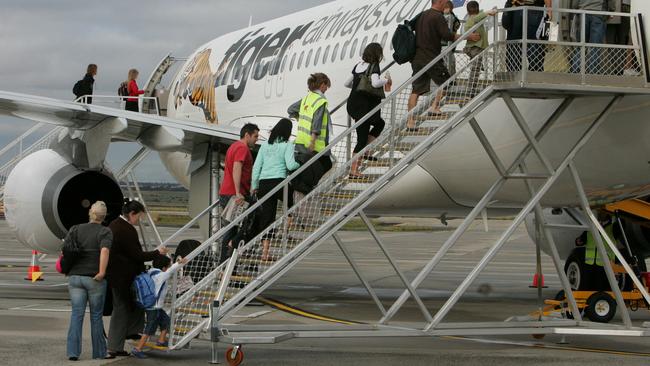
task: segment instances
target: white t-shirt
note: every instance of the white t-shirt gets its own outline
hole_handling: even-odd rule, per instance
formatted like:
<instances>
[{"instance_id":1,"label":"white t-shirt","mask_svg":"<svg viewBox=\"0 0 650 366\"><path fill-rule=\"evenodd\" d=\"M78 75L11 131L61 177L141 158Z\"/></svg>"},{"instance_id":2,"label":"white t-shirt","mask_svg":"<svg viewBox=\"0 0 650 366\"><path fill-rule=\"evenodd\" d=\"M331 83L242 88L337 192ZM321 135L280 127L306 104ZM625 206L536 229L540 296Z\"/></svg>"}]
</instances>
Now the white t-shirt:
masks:
<instances>
[{"instance_id":1,"label":"white t-shirt","mask_svg":"<svg viewBox=\"0 0 650 366\"><path fill-rule=\"evenodd\" d=\"M173 274L173 270L179 266L179 263L175 263L164 272L159 269L153 268L148 271L154 283L155 287L155 291L158 297L156 303L153 308L156 309L163 309L165 302L166 294L168 290L167 282L172 275Z\"/></svg>"}]
</instances>

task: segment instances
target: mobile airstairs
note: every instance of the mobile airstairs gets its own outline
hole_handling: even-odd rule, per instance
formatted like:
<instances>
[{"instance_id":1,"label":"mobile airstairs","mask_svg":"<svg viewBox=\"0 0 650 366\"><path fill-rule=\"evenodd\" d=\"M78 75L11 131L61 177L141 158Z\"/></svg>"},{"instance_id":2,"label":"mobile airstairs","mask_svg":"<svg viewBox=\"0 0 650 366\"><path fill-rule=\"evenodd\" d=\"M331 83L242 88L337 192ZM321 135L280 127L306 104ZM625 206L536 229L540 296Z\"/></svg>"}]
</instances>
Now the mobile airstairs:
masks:
<instances>
[{"instance_id":1,"label":"mobile airstairs","mask_svg":"<svg viewBox=\"0 0 650 366\"><path fill-rule=\"evenodd\" d=\"M640 17L631 16L634 45L628 46L587 44L584 38L579 42L501 41L502 31L495 32L493 43L479 57L459 62L458 72L409 112L407 106L411 83L458 45L479 26L493 22L495 29L499 29L498 18L487 19L471 29L426 68L399 87L379 106L387 122L387 128L379 138L356 155L351 152L356 127L367 120L367 116L333 139L329 146L270 193L283 192L285 205L277 220L251 241L235 249L230 260L218 265L214 260L220 240L229 229L240 224L269 197L264 197L233 222L221 228L185 259L189 262L173 275L170 303L171 329L169 347L173 350L182 348L195 338L207 333L211 340L239 345L249 343L272 343L296 337L359 337L524 334L552 334L650 336L650 328L633 325L619 291L615 291L623 321L619 327L582 321L551 232L559 227L543 223L541 201L563 173L570 174L575 184L582 208L590 219L588 230L604 232L591 212L574 159L625 95L649 94L644 48L639 42L642 27ZM367 206L451 136L468 124L498 172L498 178L448 239L414 279L407 278L364 212ZM375 324L352 326L271 326L249 327L226 325L224 321L250 302L329 238L333 238L383 316ZM442 322L458 301L530 213L536 214L538 229L551 250L551 258L566 294L575 319L539 319L498 323L446 323ZM417 292L428 276L506 184L512 181L521 181L530 194L529 200L523 203L511 224L437 312L431 313ZM336 232L357 215L364 222L393 271L398 274L404 289L402 295L387 309ZM579 136L573 137L561 159L549 158L540 143L577 97L606 95L610 101L599 107L598 115ZM511 163L502 160L485 132L490 126L481 126L475 117L498 98L505 103L528 144ZM314 190L289 208L286 204L290 182L325 153L338 160L333 169ZM563 100L540 129L534 131L513 99L544 99L550 96ZM425 320L417 326L392 325L388 323L411 297ZM366 152L378 159L362 163L361 178L350 177L351 165ZM215 202L165 243L170 243L206 215L214 215L218 207ZM598 241L598 249L603 256L607 246L611 247L632 278L636 279L629 265L613 243ZM431 105L436 93L444 90L443 114L432 113ZM271 259L261 261L263 238L271 238ZM241 351L237 348L227 354L235 365ZM181 289L185 276L194 279L192 287ZM611 266L606 266L607 277L613 285L615 281ZM636 70L636 76L623 76L623 67ZM530 71L540 61L547 72ZM416 122L417 130L405 128L409 120ZM564 10L584 19L585 12ZM543 171L531 171L528 166L542 167ZM650 302L650 295L643 290L643 297ZM555 50L543 55L546 48Z\"/></svg>"}]
</instances>

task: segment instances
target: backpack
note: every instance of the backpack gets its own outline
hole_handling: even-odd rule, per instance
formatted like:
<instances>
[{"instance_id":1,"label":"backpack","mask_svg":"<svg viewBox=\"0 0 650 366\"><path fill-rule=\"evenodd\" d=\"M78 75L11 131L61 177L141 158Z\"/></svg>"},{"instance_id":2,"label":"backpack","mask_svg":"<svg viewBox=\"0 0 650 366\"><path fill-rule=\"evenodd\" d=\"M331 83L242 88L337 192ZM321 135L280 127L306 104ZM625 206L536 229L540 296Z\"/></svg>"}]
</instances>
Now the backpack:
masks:
<instances>
[{"instance_id":1,"label":"backpack","mask_svg":"<svg viewBox=\"0 0 650 366\"><path fill-rule=\"evenodd\" d=\"M62 254L58 261L58 265L60 268L60 273L64 274L68 274L72 268L82 255L82 250L78 242L77 235L77 226L73 226L70 230L64 241L62 250Z\"/></svg>"},{"instance_id":2,"label":"backpack","mask_svg":"<svg viewBox=\"0 0 650 366\"><path fill-rule=\"evenodd\" d=\"M126 81L121 83L118 89L118 95L121 96L129 96L128 85L128 84Z\"/></svg>"},{"instance_id":3,"label":"backpack","mask_svg":"<svg viewBox=\"0 0 650 366\"><path fill-rule=\"evenodd\" d=\"M156 303L158 299L158 294L155 290L155 284L152 278L160 272L160 270L152 274L148 272L143 272L136 277L132 285L133 298L136 304L139 308L146 309L152 308Z\"/></svg>"},{"instance_id":4,"label":"backpack","mask_svg":"<svg viewBox=\"0 0 650 366\"><path fill-rule=\"evenodd\" d=\"M83 80L78 80L74 85L72 90L74 95L78 97L80 97L82 96Z\"/></svg>"},{"instance_id":5,"label":"backpack","mask_svg":"<svg viewBox=\"0 0 650 366\"><path fill-rule=\"evenodd\" d=\"M410 20L405 20L403 24L399 24L394 34L391 42L394 50L393 58L400 65L412 61L416 53L416 40L415 27L421 15L421 14Z\"/></svg>"}]
</instances>

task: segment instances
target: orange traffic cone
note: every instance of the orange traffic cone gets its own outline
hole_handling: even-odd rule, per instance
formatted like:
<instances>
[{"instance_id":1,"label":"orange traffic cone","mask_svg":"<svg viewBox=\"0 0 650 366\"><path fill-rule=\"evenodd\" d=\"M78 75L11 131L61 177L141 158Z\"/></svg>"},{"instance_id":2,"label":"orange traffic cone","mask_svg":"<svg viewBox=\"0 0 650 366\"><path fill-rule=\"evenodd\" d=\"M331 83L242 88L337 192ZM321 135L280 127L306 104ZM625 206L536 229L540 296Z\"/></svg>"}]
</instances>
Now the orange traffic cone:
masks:
<instances>
[{"instance_id":1,"label":"orange traffic cone","mask_svg":"<svg viewBox=\"0 0 650 366\"><path fill-rule=\"evenodd\" d=\"M533 282L531 286L528 287L533 288L540 288L538 287L544 288L548 288L545 286L544 275L542 274L536 273L533 278Z\"/></svg>"},{"instance_id":2,"label":"orange traffic cone","mask_svg":"<svg viewBox=\"0 0 650 366\"><path fill-rule=\"evenodd\" d=\"M43 272L41 272L41 269L37 259L38 251L34 250L32 252L32 259L31 264L28 268L28 270L27 277L24 279L32 282L41 281L44 279L42 278Z\"/></svg>"}]
</instances>

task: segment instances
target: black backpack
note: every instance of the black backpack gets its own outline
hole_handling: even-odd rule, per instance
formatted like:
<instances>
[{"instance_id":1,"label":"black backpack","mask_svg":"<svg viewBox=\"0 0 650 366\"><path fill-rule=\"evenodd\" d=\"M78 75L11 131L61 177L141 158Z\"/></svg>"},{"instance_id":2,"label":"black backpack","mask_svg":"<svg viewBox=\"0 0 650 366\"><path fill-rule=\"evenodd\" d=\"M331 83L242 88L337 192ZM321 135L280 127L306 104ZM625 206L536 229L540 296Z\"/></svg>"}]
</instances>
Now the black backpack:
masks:
<instances>
[{"instance_id":1,"label":"black backpack","mask_svg":"<svg viewBox=\"0 0 650 366\"><path fill-rule=\"evenodd\" d=\"M72 90L74 95L78 97L80 97L82 96L83 80L78 80L74 85Z\"/></svg>"},{"instance_id":2,"label":"black backpack","mask_svg":"<svg viewBox=\"0 0 650 366\"><path fill-rule=\"evenodd\" d=\"M401 65L412 61L416 52L416 40L415 27L421 15L420 14L411 20L405 20L403 24L399 24L392 38L392 44L394 51L393 57L396 62Z\"/></svg>"},{"instance_id":3,"label":"black backpack","mask_svg":"<svg viewBox=\"0 0 650 366\"><path fill-rule=\"evenodd\" d=\"M118 95L121 96L129 96L128 85L128 84L126 81L121 83L118 89Z\"/></svg>"}]
</instances>

